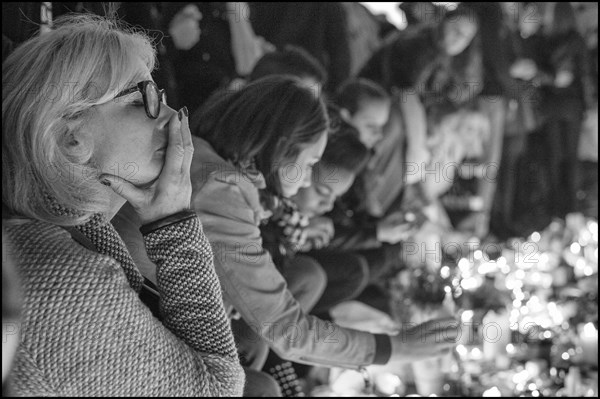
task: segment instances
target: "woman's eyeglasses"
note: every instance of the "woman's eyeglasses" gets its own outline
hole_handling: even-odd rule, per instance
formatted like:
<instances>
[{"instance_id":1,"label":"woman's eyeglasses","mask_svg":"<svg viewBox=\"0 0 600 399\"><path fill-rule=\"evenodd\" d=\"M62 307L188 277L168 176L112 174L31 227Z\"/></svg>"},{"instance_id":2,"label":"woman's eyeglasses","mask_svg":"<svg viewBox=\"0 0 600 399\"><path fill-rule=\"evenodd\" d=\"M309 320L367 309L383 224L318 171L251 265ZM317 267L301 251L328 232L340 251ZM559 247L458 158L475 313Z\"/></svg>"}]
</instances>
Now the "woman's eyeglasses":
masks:
<instances>
[{"instance_id":1,"label":"woman's eyeglasses","mask_svg":"<svg viewBox=\"0 0 600 399\"><path fill-rule=\"evenodd\" d=\"M152 119L157 119L160 113L161 103L164 103L164 95L165 91L158 88L158 86L152 80L147 80L139 83L135 86L125 90L116 95L115 98L121 97L138 91L142 93L145 110L148 117Z\"/></svg>"}]
</instances>

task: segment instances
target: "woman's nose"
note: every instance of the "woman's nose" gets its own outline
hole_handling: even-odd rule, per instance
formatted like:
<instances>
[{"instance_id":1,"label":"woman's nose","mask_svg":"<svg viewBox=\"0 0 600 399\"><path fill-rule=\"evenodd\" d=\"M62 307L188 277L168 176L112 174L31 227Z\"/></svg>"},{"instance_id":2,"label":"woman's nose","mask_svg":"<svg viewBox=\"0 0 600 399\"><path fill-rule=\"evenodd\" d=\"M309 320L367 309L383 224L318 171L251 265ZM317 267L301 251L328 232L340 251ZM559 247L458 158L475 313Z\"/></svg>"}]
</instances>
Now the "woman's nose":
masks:
<instances>
[{"instance_id":1,"label":"woman's nose","mask_svg":"<svg viewBox=\"0 0 600 399\"><path fill-rule=\"evenodd\" d=\"M325 213L330 212L332 209L333 211L335 201L333 200L327 202L324 207Z\"/></svg>"},{"instance_id":2,"label":"woman's nose","mask_svg":"<svg viewBox=\"0 0 600 399\"><path fill-rule=\"evenodd\" d=\"M158 121L159 124L161 129L168 129L168 127L170 120L178 113L172 108L163 102L161 105Z\"/></svg>"},{"instance_id":3,"label":"woman's nose","mask_svg":"<svg viewBox=\"0 0 600 399\"><path fill-rule=\"evenodd\" d=\"M324 201L324 207L327 213L333 209L335 203L336 197L334 193L330 193Z\"/></svg>"},{"instance_id":4,"label":"woman's nose","mask_svg":"<svg viewBox=\"0 0 600 399\"><path fill-rule=\"evenodd\" d=\"M166 102L162 102L161 105L159 116L159 118L166 118L167 120L171 118L173 114L178 113L174 109L169 106Z\"/></svg>"},{"instance_id":5,"label":"woman's nose","mask_svg":"<svg viewBox=\"0 0 600 399\"><path fill-rule=\"evenodd\" d=\"M301 187L303 188L307 188L311 186L312 182L312 171L313 170L309 169L304 173L303 181Z\"/></svg>"}]
</instances>

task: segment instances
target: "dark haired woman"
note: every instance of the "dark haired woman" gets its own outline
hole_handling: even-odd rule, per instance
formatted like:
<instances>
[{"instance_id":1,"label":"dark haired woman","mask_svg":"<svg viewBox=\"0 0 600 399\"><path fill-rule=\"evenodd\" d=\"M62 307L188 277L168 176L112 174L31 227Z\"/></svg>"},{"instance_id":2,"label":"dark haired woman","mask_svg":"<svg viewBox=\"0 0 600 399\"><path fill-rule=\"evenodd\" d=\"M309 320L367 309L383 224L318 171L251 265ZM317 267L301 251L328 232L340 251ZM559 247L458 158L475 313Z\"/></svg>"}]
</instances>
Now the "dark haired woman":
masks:
<instances>
[{"instance_id":1,"label":"dark haired woman","mask_svg":"<svg viewBox=\"0 0 600 399\"><path fill-rule=\"evenodd\" d=\"M300 189L311 184L311 169L320 159L327 141L328 119L323 101L296 78L273 76L256 81L237 92L231 92L209 105L193 117L192 128L196 149L192 170L193 191L192 206L199 214L215 255L215 263L227 306L234 309L262 340L284 359L303 363L358 368L371 364L382 364L391 360L407 360L431 356L450 346L449 342L433 344L431 332L449 327L451 321L441 321L424 326L417 338L404 333L397 336L378 335L342 328L306 314L287 288L285 280L275 266L270 255L263 247L259 225ZM453 336L457 331L449 329L446 336Z\"/></svg>"}]
</instances>

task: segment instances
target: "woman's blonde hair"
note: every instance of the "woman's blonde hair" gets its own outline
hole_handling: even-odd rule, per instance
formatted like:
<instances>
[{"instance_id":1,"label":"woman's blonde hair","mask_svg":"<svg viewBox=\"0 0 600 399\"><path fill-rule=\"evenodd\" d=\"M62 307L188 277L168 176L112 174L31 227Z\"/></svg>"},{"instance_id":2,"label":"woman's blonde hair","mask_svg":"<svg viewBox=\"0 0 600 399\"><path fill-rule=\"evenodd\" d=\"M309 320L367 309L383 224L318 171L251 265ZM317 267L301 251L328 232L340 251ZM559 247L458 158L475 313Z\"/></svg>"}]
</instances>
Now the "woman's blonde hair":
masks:
<instances>
[{"instance_id":1,"label":"woman's blonde hair","mask_svg":"<svg viewBox=\"0 0 600 399\"><path fill-rule=\"evenodd\" d=\"M108 211L109 193L98 181L98 172L91 160L94 149L71 145L73 129L85 129L86 116L93 106L111 101L118 92L128 87L139 72L139 58L153 71L156 57L154 46L145 34L125 28L117 20L91 15L67 15L56 21L53 30L23 43L2 64L2 193L3 205L11 213L62 225L79 224L95 213Z\"/></svg>"}]
</instances>

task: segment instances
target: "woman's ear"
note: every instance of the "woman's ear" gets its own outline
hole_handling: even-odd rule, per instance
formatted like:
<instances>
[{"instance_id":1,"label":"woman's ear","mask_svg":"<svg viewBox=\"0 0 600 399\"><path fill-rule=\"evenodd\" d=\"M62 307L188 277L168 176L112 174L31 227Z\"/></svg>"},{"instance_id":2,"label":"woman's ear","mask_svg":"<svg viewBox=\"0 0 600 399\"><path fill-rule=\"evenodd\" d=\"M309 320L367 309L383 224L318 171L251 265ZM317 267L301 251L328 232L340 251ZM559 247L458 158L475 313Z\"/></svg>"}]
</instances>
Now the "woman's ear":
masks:
<instances>
[{"instance_id":1,"label":"woman's ear","mask_svg":"<svg viewBox=\"0 0 600 399\"><path fill-rule=\"evenodd\" d=\"M73 118L65 120L65 128L60 144L65 154L75 159L81 160L87 158L91 152L93 147L93 138L88 129L84 129L84 119L80 117L81 118Z\"/></svg>"},{"instance_id":2,"label":"woman's ear","mask_svg":"<svg viewBox=\"0 0 600 399\"><path fill-rule=\"evenodd\" d=\"M70 118L65 120L65 132L63 136L63 141L61 144L66 147L74 147L80 145L82 141L81 137L81 128L82 122L80 118Z\"/></svg>"}]
</instances>

